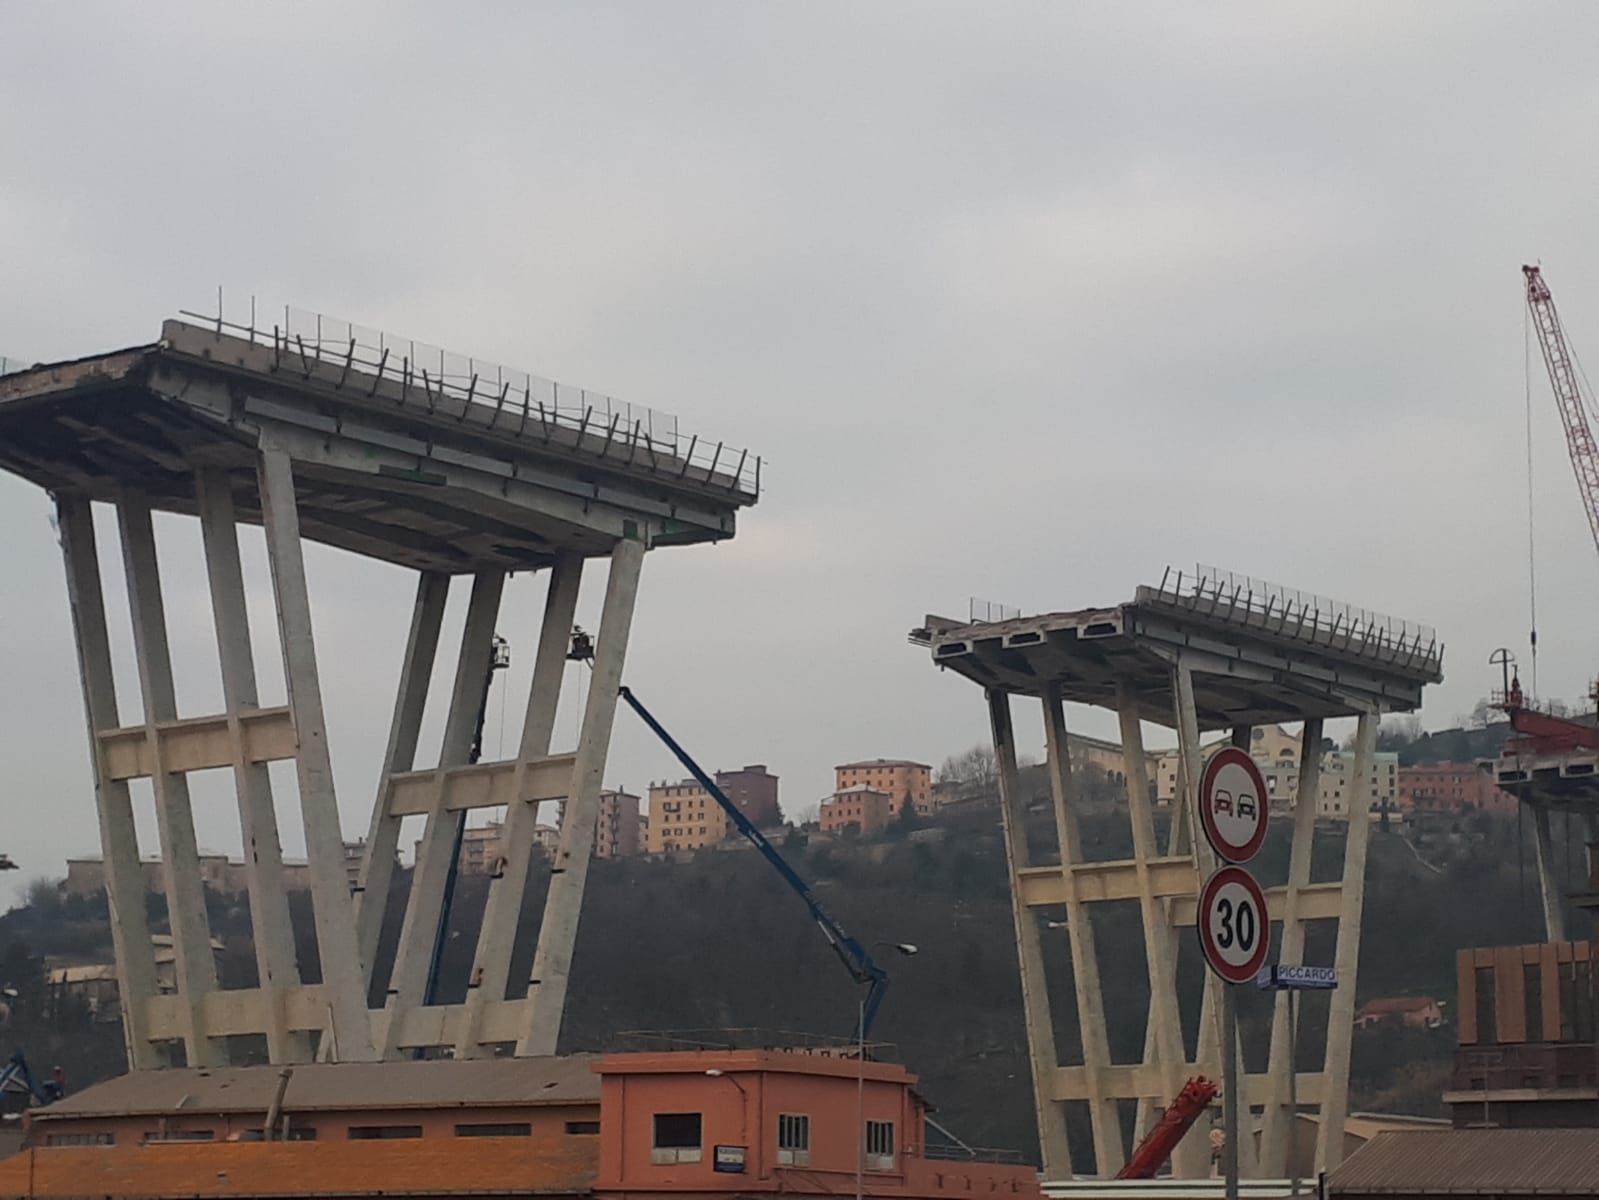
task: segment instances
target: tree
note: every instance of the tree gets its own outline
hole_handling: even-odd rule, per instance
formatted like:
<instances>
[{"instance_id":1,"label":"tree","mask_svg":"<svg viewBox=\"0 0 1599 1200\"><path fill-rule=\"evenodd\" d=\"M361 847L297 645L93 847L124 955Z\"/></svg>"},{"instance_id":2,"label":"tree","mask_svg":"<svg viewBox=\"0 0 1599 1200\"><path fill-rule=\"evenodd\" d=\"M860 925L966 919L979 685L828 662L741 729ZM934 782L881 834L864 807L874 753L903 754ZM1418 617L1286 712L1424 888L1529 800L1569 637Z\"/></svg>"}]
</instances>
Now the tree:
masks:
<instances>
[{"instance_id":1,"label":"tree","mask_svg":"<svg viewBox=\"0 0 1599 1200\"><path fill-rule=\"evenodd\" d=\"M938 770L938 782L955 783L991 790L997 780L997 757L991 745L980 743L946 759Z\"/></svg>"}]
</instances>

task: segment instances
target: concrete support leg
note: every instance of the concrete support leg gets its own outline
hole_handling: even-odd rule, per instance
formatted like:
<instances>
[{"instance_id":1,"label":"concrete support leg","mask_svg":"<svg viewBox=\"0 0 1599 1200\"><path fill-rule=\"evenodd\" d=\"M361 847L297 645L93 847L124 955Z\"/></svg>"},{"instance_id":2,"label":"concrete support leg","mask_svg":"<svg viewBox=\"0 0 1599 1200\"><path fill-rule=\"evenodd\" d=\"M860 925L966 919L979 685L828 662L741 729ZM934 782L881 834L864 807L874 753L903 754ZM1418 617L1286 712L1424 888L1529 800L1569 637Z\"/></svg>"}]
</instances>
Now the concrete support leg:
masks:
<instances>
[{"instance_id":1,"label":"concrete support leg","mask_svg":"<svg viewBox=\"0 0 1599 1200\"><path fill-rule=\"evenodd\" d=\"M1300 764L1293 810L1293 834L1282 924L1279 962L1292 965L1303 964L1306 925L1301 913L1301 892L1310 882L1311 857L1318 800L1323 723L1319 718L1305 721L1300 741ZM1290 995L1280 991L1275 998L1268 1067L1270 1099L1265 1109L1261 1146L1262 1171L1269 1178L1286 1177L1296 1117L1289 1105L1290 1073L1297 1069L1289 1011Z\"/></svg>"},{"instance_id":2,"label":"concrete support leg","mask_svg":"<svg viewBox=\"0 0 1599 1200\"><path fill-rule=\"evenodd\" d=\"M178 716L150 506L144 496L129 491L117 505L147 736L153 762L152 779L178 996L183 1006L185 1055L190 1066L210 1066L225 1061L224 1045L211 1041L205 1023L206 995L216 989L217 981L187 779L182 772L169 773L157 726Z\"/></svg>"},{"instance_id":3,"label":"concrete support leg","mask_svg":"<svg viewBox=\"0 0 1599 1200\"><path fill-rule=\"evenodd\" d=\"M1137 695L1130 682L1118 681L1117 704L1123 750L1141 920L1145 944L1150 999L1148 1020L1154 1031L1151 1060L1159 1069L1163 1092L1162 1105L1176 1096L1184 1081L1185 1057L1176 992L1175 960L1166 911L1155 895L1148 863L1157 853ZM1193 1138L1185 1138L1173 1158L1173 1171L1181 1177L1193 1177L1202 1173L1204 1156L1191 1149Z\"/></svg>"},{"instance_id":4,"label":"concrete support leg","mask_svg":"<svg viewBox=\"0 0 1599 1200\"><path fill-rule=\"evenodd\" d=\"M91 506L84 496L58 495L57 516L91 752L95 800L103 852L110 924L117 967L125 1047L130 1071L163 1065L148 1036L148 1004L157 991L153 954L145 906L145 890L128 783L108 778L97 733L120 726Z\"/></svg>"},{"instance_id":5,"label":"concrete support leg","mask_svg":"<svg viewBox=\"0 0 1599 1200\"><path fill-rule=\"evenodd\" d=\"M346 1061L369 1061L375 1058L354 918L343 858L343 844L326 732L300 533L292 464L287 454L271 446L262 449L258 470L263 521L276 604L287 691L297 739L297 776L324 993L329 1003L330 1025L318 1053Z\"/></svg>"},{"instance_id":6,"label":"concrete support leg","mask_svg":"<svg viewBox=\"0 0 1599 1200\"><path fill-rule=\"evenodd\" d=\"M1349 804L1349 818L1335 956L1338 986L1331 994L1324 1073L1322 1115L1318 1136L1316 1172L1334 1170L1342 1160L1344 1126L1349 1104L1348 1088L1367 857L1371 822L1368 810L1373 771L1378 714L1361 714L1356 729L1354 766Z\"/></svg>"},{"instance_id":7,"label":"concrete support leg","mask_svg":"<svg viewBox=\"0 0 1599 1200\"><path fill-rule=\"evenodd\" d=\"M1539 885L1547 942L1563 942L1567 940L1566 927L1559 874L1560 868L1556 860L1552 841L1550 811L1546 806L1535 804L1530 805L1533 818Z\"/></svg>"},{"instance_id":8,"label":"concrete support leg","mask_svg":"<svg viewBox=\"0 0 1599 1200\"><path fill-rule=\"evenodd\" d=\"M503 571L485 571L474 575L439 756L434 803L427 819L417 856L389 989L389 1019L385 1043L385 1058L398 1056L405 1011L426 1002L426 987L437 941L443 934L443 901L457 850L457 831L466 814L444 810L444 770L468 763L486 677L492 669L492 642L505 580Z\"/></svg>"},{"instance_id":9,"label":"concrete support leg","mask_svg":"<svg viewBox=\"0 0 1599 1200\"><path fill-rule=\"evenodd\" d=\"M613 548L573 774L529 981L527 1015L515 1052L520 1056L555 1054L563 1017L568 981L596 828L598 808L645 547L641 541L622 540Z\"/></svg>"},{"instance_id":10,"label":"concrete support leg","mask_svg":"<svg viewBox=\"0 0 1599 1200\"><path fill-rule=\"evenodd\" d=\"M1047 764L1059 847L1073 970L1073 983L1086 1072L1094 1095L1089 1106L1097 1175L1107 1179L1126 1162L1116 1099L1104 1094L1103 1074L1110 1062L1099 961L1089 906L1080 898L1073 866L1084 862L1070 758L1068 733L1059 685L1049 686L1043 700ZM1011 866L1014 881L1015 861Z\"/></svg>"},{"instance_id":11,"label":"concrete support leg","mask_svg":"<svg viewBox=\"0 0 1599 1200\"><path fill-rule=\"evenodd\" d=\"M1063 1106L1052 1098L1053 1083L1060 1065L1045 975L1037 918L1022 901L1018 873L1031 865L1024 824L1026 801L1021 789L1009 694L998 690L986 691L999 785L1021 985L1030 1056L1030 1064L1044 1178L1053 1180L1074 1178ZM1085 1043L1090 1036L1085 1024Z\"/></svg>"},{"instance_id":12,"label":"concrete support leg","mask_svg":"<svg viewBox=\"0 0 1599 1200\"><path fill-rule=\"evenodd\" d=\"M398 852L402 819L386 811L391 777L413 768L449 587L449 576L438 572L421 572L418 577L417 589L385 756L355 892L357 931L364 978L369 989Z\"/></svg>"},{"instance_id":13,"label":"concrete support leg","mask_svg":"<svg viewBox=\"0 0 1599 1200\"><path fill-rule=\"evenodd\" d=\"M271 783L266 764L249 762L241 719L260 705L252 651L232 491L227 471L209 467L197 473L197 495L233 761L236 794L244 852L244 865L259 986L269 999L266 1034L270 1061L277 1063L303 1062L310 1058L309 1038L303 1033L291 1033L285 1025L285 990L301 983L296 960Z\"/></svg>"},{"instance_id":14,"label":"concrete support leg","mask_svg":"<svg viewBox=\"0 0 1599 1200\"><path fill-rule=\"evenodd\" d=\"M483 1004L504 1000L538 821L537 801L509 805L502 834L502 867L491 878L455 1054L459 1058L475 1057L483 1050L478 1040ZM562 552L551 569L529 697L519 746L513 794L520 796L527 766L550 752L569 643L581 582L583 559L574 552Z\"/></svg>"}]
</instances>

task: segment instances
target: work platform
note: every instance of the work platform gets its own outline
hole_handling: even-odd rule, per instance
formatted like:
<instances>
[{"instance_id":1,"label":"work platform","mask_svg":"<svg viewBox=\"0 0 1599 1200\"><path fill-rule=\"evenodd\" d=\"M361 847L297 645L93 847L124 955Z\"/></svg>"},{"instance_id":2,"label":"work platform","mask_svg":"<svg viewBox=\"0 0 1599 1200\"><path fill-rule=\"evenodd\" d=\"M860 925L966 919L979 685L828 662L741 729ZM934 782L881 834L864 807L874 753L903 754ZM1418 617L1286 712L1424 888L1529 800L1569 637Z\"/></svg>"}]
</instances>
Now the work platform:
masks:
<instances>
[{"instance_id":1,"label":"work platform","mask_svg":"<svg viewBox=\"0 0 1599 1200\"><path fill-rule=\"evenodd\" d=\"M997 763L1035 1097L1046 1178L1069 1179L1074 1168L1064 1120L1067 1104L1088 1107L1095 1172L1109 1178L1128 1160L1121 1104L1135 1104L1135 1141L1194 1073L1221 1079L1219 978L1207 974L1192 1057L1188 1052L1176 978L1177 938L1196 921L1197 894L1218 860L1206 841L1195 835L1194 797L1205 761L1204 730L1229 730L1232 745L1248 748L1255 726L1300 721L1297 788L1271 804L1294 823L1288 878L1265 894L1271 919L1281 924L1279 963L1301 964L1309 921L1337 920L1335 963L1336 975L1322 1069L1291 1071L1293 1036L1286 993L1278 995L1264 1072L1246 1074L1238 1062L1239 1102L1263 1122L1259 1145L1239 1145L1246 1175L1271 1178L1285 1174L1293 1119L1303 1104L1320 1110L1317 1170L1335 1167L1343 1151L1369 814L1352 792L1341 880L1311 882L1325 721L1357 718L1353 766L1345 777L1363 786L1373 776L1376 729L1381 713L1416 709L1425 686L1441 679L1442 650L1432 629L1214 569L1167 573L1158 585L1138 588L1129 603L1028 617L1006 613L997 621L928 618L910 634L940 668L959 673L984 688ZM1118 714L1134 858L1098 862L1084 857L1064 704L1069 701L1112 709ZM1150 1012L1141 1059L1112 1062L1105 1020L1106 1003L1137 1004L1127 996L1105 997L1091 906L1115 900L1139 905ZM1030 796L1023 795L1011 707L1016 695L1042 702L1048 783L1060 861L1035 861L1023 823ZM1065 929L1071 952L1072 997L1081 1035L1082 1063L1060 1063L1044 958L1043 929ZM1172 727L1178 738L1176 797L1163 843L1158 839L1143 722ZM1209 1148L1196 1124L1172 1155L1174 1175L1192 1179L1209 1174Z\"/></svg>"},{"instance_id":2,"label":"work platform","mask_svg":"<svg viewBox=\"0 0 1599 1200\"><path fill-rule=\"evenodd\" d=\"M313 314L286 313L280 326L167 320L156 343L0 375L0 466L49 490L55 498L88 725L129 1066L226 1065L234 1036L264 1036L270 1061L398 1059L440 1049L464 1059L512 1048L521 1056L551 1055L556 1047L641 565L648 548L730 539L738 511L759 497L760 459L680 432L673 417ZM415 601L358 883L347 883L301 539L414 570ZM260 987L220 990L213 959L186 775L213 767L233 770ZM178 712L152 512L198 516L224 693L223 712ZM549 578L543 612L532 619L533 675L519 743L506 761L478 763L474 746L502 620L525 629L529 614L500 612L509 572L541 571ZM436 1002L437 970L460 830L469 809L507 808L465 1003ZM269 762L294 761L322 980L304 984L294 952ZM117 700L92 503L115 506L142 699L141 716L126 721ZM288 703L264 708L258 693L237 533L240 522L263 527ZM176 993L158 992L129 787L133 779L151 780L175 959ZM554 727L586 560L608 560L577 746L553 749ZM541 803L558 801L565 811L525 996L508 979ZM367 999L404 816L426 817L385 1005L369 1012ZM438 756L419 755L418 743L452 578L469 577L470 593Z\"/></svg>"}]
</instances>

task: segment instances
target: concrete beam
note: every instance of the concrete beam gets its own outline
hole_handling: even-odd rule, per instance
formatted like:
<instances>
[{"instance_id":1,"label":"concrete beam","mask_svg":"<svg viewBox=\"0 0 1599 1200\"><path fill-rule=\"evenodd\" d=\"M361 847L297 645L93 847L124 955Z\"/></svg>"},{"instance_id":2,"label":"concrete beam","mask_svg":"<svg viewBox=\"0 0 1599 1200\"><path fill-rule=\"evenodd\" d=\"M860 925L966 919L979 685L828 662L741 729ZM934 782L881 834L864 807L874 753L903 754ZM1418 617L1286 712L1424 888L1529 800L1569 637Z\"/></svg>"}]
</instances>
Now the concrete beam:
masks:
<instances>
[{"instance_id":1,"label":"concrete beam","mask_svg":"<svg viewBox=\"0 0 1599 1200\"><path fill-rule=\"evenodd\" d=\"M395 774L389 781L387 807L390 816L397 817L430 813L436 805L446 812L462 812L468 810L565 799L571 783L571 772L577 758L574 752L544 757L524 763L513 760Z\"/></svg>"},{"instance_id":2,"label":"concrete beam","mask_svg":"<svg viewBox=\"0 0 1599 1200\"><path fill-rule=\"evenodd\" d=\"M596 635L591 677L567 801L529 982L529 1011L515 1049L519 1056L556 1053L586 879L592 855L598 808L645 547L643 542L623 540L613 548L600 624Z\"/></svg>"},{"instance_id":3,"label":"concrete beam","mask_svg":"<svg viewBox=\"0 0 1599 1200\"><path fill-rule=\"evenodd\" d=\"M344 861L343 843L326 732L294 486L294 467L282 448L265 445L259 459L258 479L289 702L297 737L297 775L318 946L328 1004L329 1025L318 1053L346 1061L371 1061L377 1057L366 1007L366 991Z\"/></svg>"},{"instance_id":4,"label":"concrete beam","mask_svg":"<svg viewBox=\"0 0 1599 1200\"><path fill-rule=\"evenodd\" d=\"M145 882L127 783L110 776L97 732L120 724L91 506L85 497L63 494L55 500L94 779L94 795L102 848L111 932L117 971L125 1049L130 1070L147 1069L161 1065L148 1023L148 1003L157 995L153 951L145 906Z\"/></svg>"},{"instance_id":5,"label":"concrete beam","mask_svg":"<svg viewBox=\"0 0 1599 1200\"><path fill-rule=\"evenodd\" d=\"M253 765L295 758L296 740L290 708L283 706L188 718L161 720L142 726L111 729L98 734L110 777L120 780L154 776L158 756L168 772L188 772L233 766L235 727L242 742L244 761Z\"/></svg>"}]
</instances>

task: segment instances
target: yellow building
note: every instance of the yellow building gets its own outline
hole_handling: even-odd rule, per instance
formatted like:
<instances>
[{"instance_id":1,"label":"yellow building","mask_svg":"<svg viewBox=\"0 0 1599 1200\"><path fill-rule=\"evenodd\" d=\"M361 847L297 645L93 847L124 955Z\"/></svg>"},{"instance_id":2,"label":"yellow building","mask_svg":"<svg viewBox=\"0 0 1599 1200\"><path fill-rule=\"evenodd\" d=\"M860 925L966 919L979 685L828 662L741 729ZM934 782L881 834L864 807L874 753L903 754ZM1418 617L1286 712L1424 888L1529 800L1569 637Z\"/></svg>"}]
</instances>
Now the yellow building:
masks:
<instances>
[{"instance_id":1,"label":"yellow building","mask_svg":"<svg viewBox=\"0 0 1599 1200\"><path fill-rule=\"evenodd\" d=\"M890 799L890 810L897 816L908 796L917 814L928 815L934 811L932 769L929 765L905 760L874 759L840 765L835 768L835 793L844 793L861 787L886 794Z\"/></svg>"},{"instance_id":2,"label":"yellow building","mask_svg":"<svg viewBox=\"0 0 1599 1200\"><path fill-rule=\"evenodd\" d=\"M729 833L728 818L714 798L694 780L685 780L675 784L652 784L649 789L650 810L646 836L646 852L652 854L711 847L721 842Z\"/></svg>"}]
</instances>

